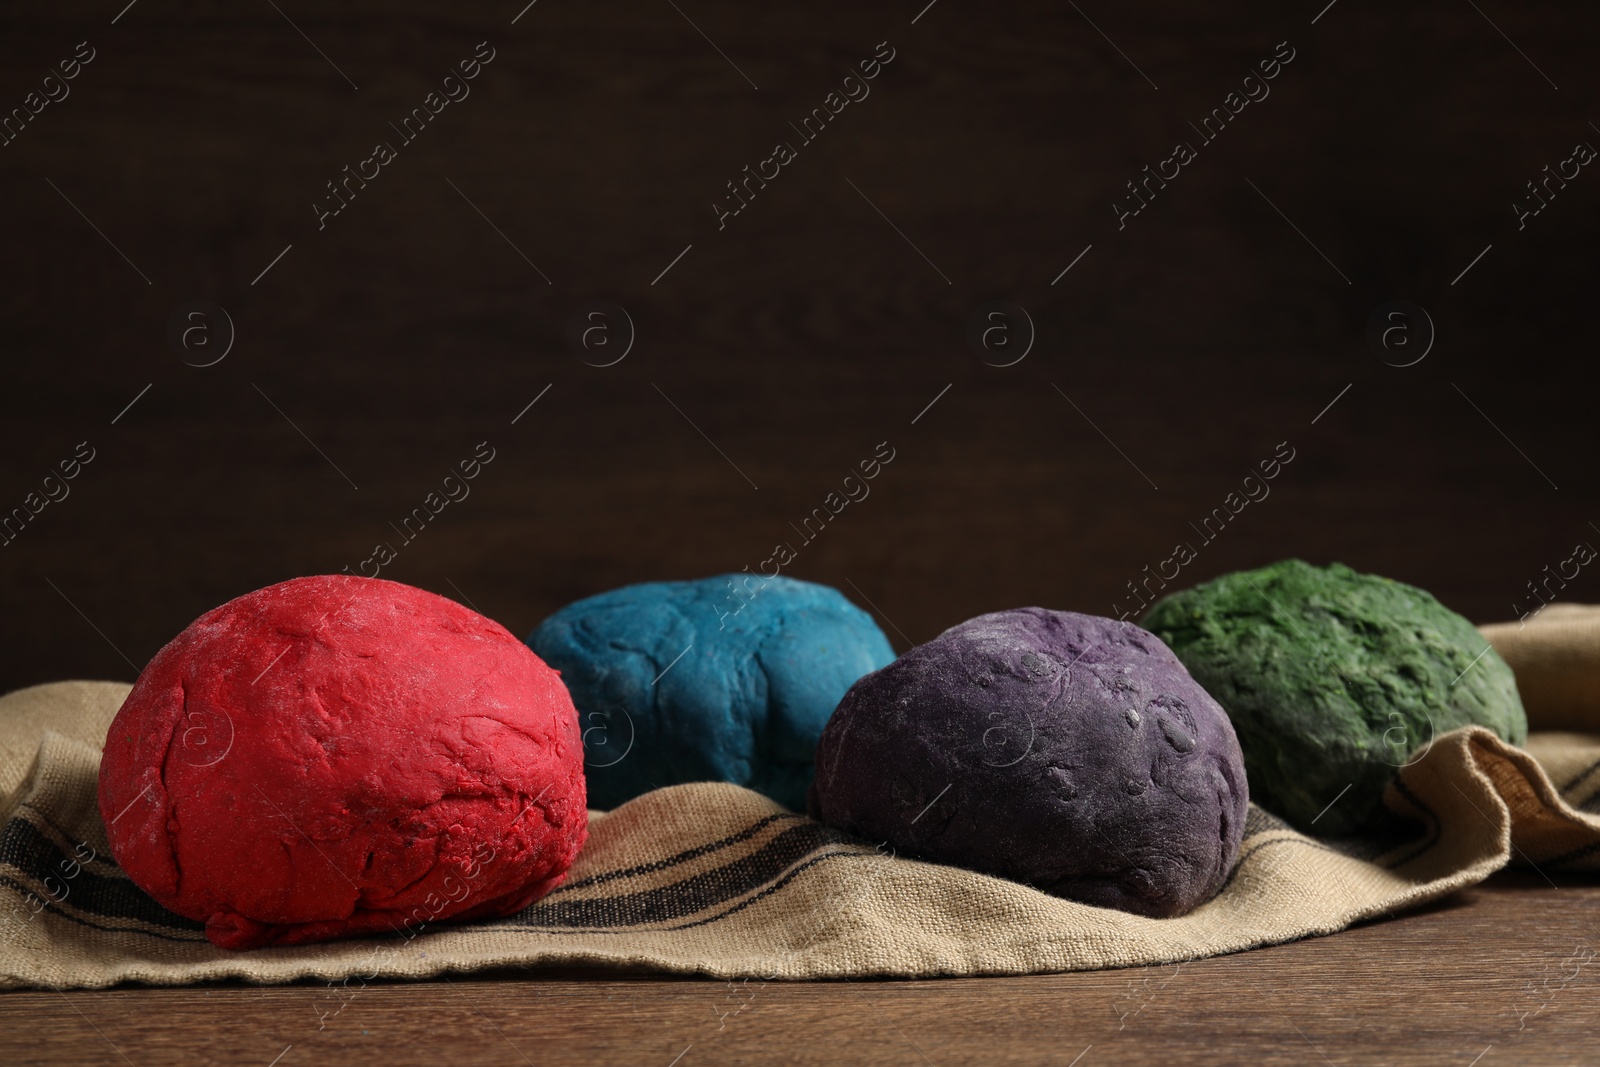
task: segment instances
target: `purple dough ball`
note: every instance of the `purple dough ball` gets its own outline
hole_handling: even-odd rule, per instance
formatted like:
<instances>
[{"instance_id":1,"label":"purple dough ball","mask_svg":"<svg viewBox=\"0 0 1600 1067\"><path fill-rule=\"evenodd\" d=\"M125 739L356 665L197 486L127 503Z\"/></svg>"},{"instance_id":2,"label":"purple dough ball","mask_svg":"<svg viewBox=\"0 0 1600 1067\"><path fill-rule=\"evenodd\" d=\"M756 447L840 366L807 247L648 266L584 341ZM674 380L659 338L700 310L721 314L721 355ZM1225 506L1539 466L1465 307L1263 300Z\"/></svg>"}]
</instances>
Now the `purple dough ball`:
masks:
<instances>
[{"instance_id":1,"label":"purple dough ball","mask_svg":"<svg viewBox=\"0 0 1600 1067\"><path fill-rule=\"evenodd\" d=\"M987 614L958 625L853 683L822 732L809 804L811 815L848 832L893 846L897 852L1005 877L1071 900L1160 918L1184 914L1216 894L1228 875L1242 838L1248 800L1241 750L1227 715L1160 640L1132 623L1062 611L1028 608Z\"/></svg>"}]
</instances>

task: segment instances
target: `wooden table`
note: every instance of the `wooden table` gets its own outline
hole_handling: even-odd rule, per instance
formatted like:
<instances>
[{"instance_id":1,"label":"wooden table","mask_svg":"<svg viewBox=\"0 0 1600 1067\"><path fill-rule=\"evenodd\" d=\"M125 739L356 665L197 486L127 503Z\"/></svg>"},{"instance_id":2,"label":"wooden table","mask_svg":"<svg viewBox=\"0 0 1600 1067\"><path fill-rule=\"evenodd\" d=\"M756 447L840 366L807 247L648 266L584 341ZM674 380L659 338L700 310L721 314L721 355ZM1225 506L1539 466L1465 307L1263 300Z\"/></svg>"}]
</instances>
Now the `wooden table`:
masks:
<instances>
[{"instance_id":1,"label":"wooden table","mask_svg":"<svg viewBox=\"0 0 1600 1067\"><path fill-rule=\"evenodd\" d=\"M1528 608L1527 585L1600 533L1592 372L1600 180L1587 166L1526 218L1527 183L1592 141L1600 20L1575 3L1129 3L656 3L202 3L26 4L0 28L0 115L10 112L86 39L96 55L0 154L6 253L0 257L0 515L9 515L83 441L97 458L0 549L0 689L71 677L131 678L161 645L202 611L265 583L359 565L480 440L498 450L493 465L381 573L467 602L521 634L563 603L622 583L752 568L883 440L898 458L787 573L837 586L874 612L899 650L975 614L1029 603L1106 614L1285 440L1298 458L1184 570L1180 585L1292 555L1414 581L1481 622ZM297 1064L867 1062L1482 1064L1596 1062L1600 1017L1591 953L1600 887L1507 876L1424 912L1304 943L1162 970L997 980L746 986L608 975L494 976L368 988L343 1007L314 985L0 995L0 1063ZM720 220L711 205L886 40L896 58L736 216ZM1426 308L1437 342L1413 367L1368 345L1373 314L1397 299ZM595 299L625 307L638 337L621 363L572 345L574 318ZM1026 308L1037 337L1023 360L972 345L968 327L996 299ZM173 316L197 299L226 309L237 342L222 361L169 339ZM413 141L390 130L485 40L496 57ZM1212 143L1194 128L1286 40L1296 55ZM400 152L332 218L313 208L385 138ZM1183 139L1200 150L1134 217L1113 210ZM1594 567L1560 589L1563 600L1600 600Z\"/></svg>"},{"instance_id":2,"label":"wooden table","mask_svg":"<svg viewBox=\"0 0 1600 1067\"><path fill-rule=\"evenodd\" d=\"M230 984L177 989L122 989L97 993L26 992L0 996L0 1061L11 1066L125 1062L135 1067L211 1063L257 1067L325 1064L409 1067L575 1063L656 1067L749 1063L938 1065L1004 1063L1089 1067L1182 1063L1205 1064L1592 1065L1600 1042L1600 886L1566 878L1556 888L1536 874L1509 872L1427 909L1320 938L1177 966L1016 978L808 983L739 983L584 972L478 974L440 982L374 983L337 994L321 983L259 988Z\"/></svg>"}]
</instances>

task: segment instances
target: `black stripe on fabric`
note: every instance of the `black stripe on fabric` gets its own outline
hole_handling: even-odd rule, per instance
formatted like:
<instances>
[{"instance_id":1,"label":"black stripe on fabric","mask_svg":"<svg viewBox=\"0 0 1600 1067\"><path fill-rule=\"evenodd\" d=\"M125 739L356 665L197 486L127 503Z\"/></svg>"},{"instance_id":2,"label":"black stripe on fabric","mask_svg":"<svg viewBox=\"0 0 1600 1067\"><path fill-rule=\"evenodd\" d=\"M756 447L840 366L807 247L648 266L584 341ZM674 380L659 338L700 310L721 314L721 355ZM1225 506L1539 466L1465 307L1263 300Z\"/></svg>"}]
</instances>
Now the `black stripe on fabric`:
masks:
<instances>
[{"instance_id":1,"label":"black stripe on fabric","mask_svg":"<svg viewBox=\"0 0 1600 1067\"><path fill-rule=\"evenodd\" d=\"M661 928L664 932L682 930L710 924L727 918L774 894L803 872L827 860L852 857L866 858L870 853L852 850L827 852L813 857L794 867L760 891L720 913L678 925ZM1235 879L1245 861L1257 853L1275 845L1294 844L1343 856L1339 851L1296 833L1296 835L1263 842L1241 855L1219 893L1225 890ZM494 928L510 931L556 935L581 935L597 933L629 933L629 928L567 930L549 929L528 925L520 925L515 927L499 926Z\"/></svg>"},{"instance_id":2,"label":"black stripe on fabric","mask_svg":"<svg viewBox=\"0 0 1600 1067\"><path fill-rule=\"evenodd\" d=\"M1246 852L1246 847L1255 835L1247 834L1241 841L1240 848L1224 882L1217 891L1219 895L1227 889L1235 880L1242 868L1245 859L1254 852L1254 848Z\"/></svg>"},{"instance_id":3,"label":"black stripe on fabric","mask_svg":"<svg viewBox=\"0 0 1600 1067\"><path fill-rule=\"evenodd\" d=\"M1440 820L1435 812L1420 800L1412 790L1397 776L1392 783L1393 787L1426 817L1427 829L1427 837L1418 847L1403 857L1383 865L1386 869L1393 870L1422 856L1437 844L1441 836Z\"/></svg>"},{"instance_id":4,"label":"black stripe on fabric","mask_svg":"<svg viewBox=\"0 0 1600 1067\"><path fill-rule=\"evenodd\" d=\"M54 840L59 848L66 848L61 842L74 840L76 835L68 833L55 823L47 812L31 802L25 801L19 807L33 813L38 822L42 823L47 831L55 835ZM96 856L84 865L97 864L110 870L105 872L108 877L128 877L108 854L103 854L96 850ZM90 847L85 840L81 847Z\"/></svg>"},{"instance_id":5,"label":"black stripe on fabric","mask_svg":"<svg viewBox=\"0 0 1600 1067\"><path fill-rule=\"evenodd\" d=\"M1243 837L1247 839L1258 834L1271 831L1292 829L1289 823L1255 804L1248 805Z\"/></svg>"},{"instance_id":6,"label":"black stripe on fabric","mask_svg":"<svg viewBox=\"0 0 1600 1067\"><path fill-rule=\"evenodd\" d=\"M673 926L660 927L650 932L672 932L707 925L729 917L780 890L802 872L827 860L842 858L867 858L883 855L877 852L852 849L820 853L795 866L761 890L720 913ZM534 926L494 926L495 931L530 933L564 936L581 936L593 934L625 934L638 931L632 927L583 929L563 929Z\"/></svg>"},{"instance_id":7,"label":"black stripe on fabric","mask_svg":"<svg viewBox=\"0 0 1600 1067\"><path fill-rule=\"evenodd\" d=\"M1374 863L1383 856L1403 848L1419 839L1417 834L1403 832L1404 827L1415 827L1417 820L1389 811L1390 822L1369 826L1366 836L1325 839L1319 839L1299 831L1285 820L1253 804L1248 809L1241 851L1250 839L1269 832L1293 832L1319 843L1325 850L1364 862Z\"/></svg>"},{"instance_id":8,"label":"black stripe on fabric","mask_svg":"<svg viewBox=\"0 0 1600 1067\"><path fill-rule=\"evenodd\" d=\"M0 864L8 864L47 890L43 896L25 887L20 890L25 894L32 893L54 910L55 899L49 885L61 885L75 910L111 919L135 920L176 930L203 931L205 925L170 912L125 877L114 877L98 874L68 855L37 827L25 819L13 817L0 830ZM78 872L69 878L66 872L75 868Z\"/></svg>"},{"instance_id":9,"label":"black stripe on fabric","mask_svg":"<svg viewBox=\"0 0 1600 1067\"><path fill-rule=\"evenodd\" d=\"M764 818L735 834L676 854L670 857L645 864L591 876L579 881L565 884L548 894L545 899L577 889L635 876L662 871L749 839L766 827L779 820L786 819L801 820L803 816L786 813L779 813Z\"/></svg>"},{"instance_id":10,"label":"black stripe on fabric","mask_svg":"<svg viewBox=\"0 0 1600 1067\"><path fill-rule=\"evenodd\" d=\"M1283 838L1264 842L1256 847L1251 854L1253 854L1273 845L1292 842L1296 842L1306 846L1348 859L1357 859L1347 853L1315 839L1303 837ZM1360 863L1368 861L1355 860Z\"/></svg>"},{"instance_id":11,"label":"black stripe on fabric","mask_svg":"<svg viewBox=\"0 0 1600 1067\"><path fill-rule=\"evenodd\" d=\"M54 903L49 903L46 910L51 914L89 928L105 932L126 933L134 933L169 941L187 944L205 944L208 940L203 936L185 937L161 933L141 927L123 927L97 923L74 914ZM30 894L30 889L6 875L0 875L0 886L4 886L25 895ZM204 927L196 923L199 930L203 931Z\"/></svg>"},{"instance_id":12,"label":"black stripe on fabric","mask_svg":"<svg viewBox=\"0 0 1600 1067\"><path fill-rule=\"evenodd\" d=\"M1246 861L1261 851L1273 845L1287 843L1295 843L1345 858L1353 858L1342 852L1303 835L1286 826L1286 830L1295 835L1266 841L1248 849L1244 847L1255 837L1248 837L1241 845L1240 852L1227 878L1216 894L1220 895L1234 882Z\"/></svg>"},{"instance_id":13,"label":"black stripe on fabric","mask_svg":"<svg viewBox=\"0 0 1600 1067\"><path fill-rule=\"evenodd\" d=\"M608 928L657 924L695 915L752 891L770 881L800 859L828 844L855 843L850 837L808 820L778 834L757 851L723 866L671 884L622 895L582 900L550 902L548 896L510 920L518 926Z\"/></svg>"},{"instance_id":14,"label":"black stripe on fabric","mask_svg":"<svg viewBox=\"0 0 1600 1067\"><path fill-rule=\"evenodd\" d=\"M1576 789L1586 779L1600 769L1600 760L1597 760L1559 789L1562 794L1569 793Z\"/></svg>"},{"instance_id":15,"label":"black stripe on fabric","mask_svg":"<svg viewBox=\"0 0 1600 1067\"><path fill-rule=\"evenodd\" d=\"M1573 862L1587 857L1600 851L1600 842L1594 842L1587 845L1560 855L1541 861L1546 866L1555 866Z\"/></svg>"},{"instance_id":16,"label":"black stripe on fabric","mask_svg":"<svg viewBox=\"0 0 1600 1067\"><path fill-rule=\"evenodd\" d=\"M794 867L763 889L718 915L697 920L667 929L680 930L709 924L729 917L780 890L802 872L827 860L844 857L858 857L865 858L870 855L883 856L875 851L868 853L853 850L826 852L818 855Z\"/></svg>"}]
</instances>

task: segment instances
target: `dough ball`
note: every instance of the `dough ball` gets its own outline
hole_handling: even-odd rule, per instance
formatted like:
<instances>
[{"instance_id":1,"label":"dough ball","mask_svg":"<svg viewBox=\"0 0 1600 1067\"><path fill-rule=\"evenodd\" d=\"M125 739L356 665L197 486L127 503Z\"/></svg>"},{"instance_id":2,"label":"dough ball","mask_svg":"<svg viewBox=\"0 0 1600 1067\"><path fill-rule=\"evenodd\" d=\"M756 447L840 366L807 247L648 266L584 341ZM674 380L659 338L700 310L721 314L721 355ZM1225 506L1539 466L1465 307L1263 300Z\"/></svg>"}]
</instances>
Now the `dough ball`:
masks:
<instances>
[{"instance_id":1,"label":"dough ball","mask_svg":"<svg viewBox=\"0 0 1600 1067\"><path fill-rule=\"evenodd\" d=\"M528 639L536 653L561 672L581 716L591 803L608 809L655 788L691 781L720 780L747 786L797 811L803 806L819 734L841 696L858 677L893 660L893 648L871 617L831 587L790 579L733 574L699 580L636 584L577 601L548 618Z\"/></svg>"},{"instance_id":2,"label":"dough ball","mask_svg":"<svg viewBox=\"0 0 1600 1067\"><path fill-rule=\"evenodd\" d=\"M1157 917L1181 915L1213 896L1226 879L1242 838L1248 799L1239 745L1226 715L1160 640L1131 623L1068 612L1027 608L984 615L953 627L853 685L823 731L809 806L814 817L873 841L887 841L897 852L1009 878L1075 901Z\"/></svg>"},{"instance_id":3,"label":"dough ball","mask_svg":"<svg viewBox=\"0 0 1600 1067\"><path fill-rule=\"evenodd\" d=\"M1421 589L1379 576L1360 574L1341 564L1321 567L1290 559L1255 571L1234 573L1165 598L1153 607L1141 622L1168 643L1193 674L1227 709L1240 739L1254 800L1304 831L1332 837L1356 832L1380 814L1383 790L1407 761L1421 758L1436 736L1469 724L1483 725L1514 745L1524 742L1528 726L1512 672L1471 624Z\"/></svg>"},{"instance_id":4,"label":"dough ball","mask_svg":"<svg viewBox=\"0 0 1600 1067\"><path fill-rule=\"evenodd\" d=\"M115 859L135 882L170 910L203 922L212 943L234 949L419 929L441 921L513 914L559 885L585 838L587 823L582 755L575 711L557 675L500 625L445 598L397 583L348 575L293 579L240 597L201 616L155 656L128 696L109 729L99 778L99 805Z\"/></svg>"}]
</instances>

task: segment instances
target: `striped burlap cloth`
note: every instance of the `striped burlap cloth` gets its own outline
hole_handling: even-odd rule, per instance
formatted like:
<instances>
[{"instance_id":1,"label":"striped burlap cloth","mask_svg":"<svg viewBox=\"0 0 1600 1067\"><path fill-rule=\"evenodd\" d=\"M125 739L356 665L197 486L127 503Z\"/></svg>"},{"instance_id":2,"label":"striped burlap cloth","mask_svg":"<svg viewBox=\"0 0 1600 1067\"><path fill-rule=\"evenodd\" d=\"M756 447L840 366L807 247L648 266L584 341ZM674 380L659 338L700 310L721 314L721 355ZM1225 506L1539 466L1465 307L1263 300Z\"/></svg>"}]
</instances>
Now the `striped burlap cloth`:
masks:
<instances>
[{"instance_id":1,"label":"striped burlap cloth","mask_svg":"<svg viewBox=\"0 0 1600 1067\"><path fill-rule=\"evenodd\" d=\"M0 987L98 988L124 981L175 984L233 977L268 983L313 976L342 983L534 964L612 964L722 977L799 978L1018 974L1174 962L1334 932L1356 921L1402 910L1475 883L1510 862L1561 872L1600 870L1600 608L1571 608L1483 630L1514 668L1535 730L1593 730L1594 734L1537 732L1520 751L1475 728L1437 737L1427 755L1405 768L1387 798L1399 828L1388 836L1334 841L1308 838L1252 805L1238 862L1221 894L1186 917L1155 920L1069 902L1005 880L896 857L727 784L691 784L658 790L591 820L589 843L561 888L514 918L459 926L436 925L402 936L233 953L209 945L199 924L167 912L131 883L110 859L95 800L100 744L128 686L75 681L35 687L0 698Z\"/></svg>"}]
</instances>

